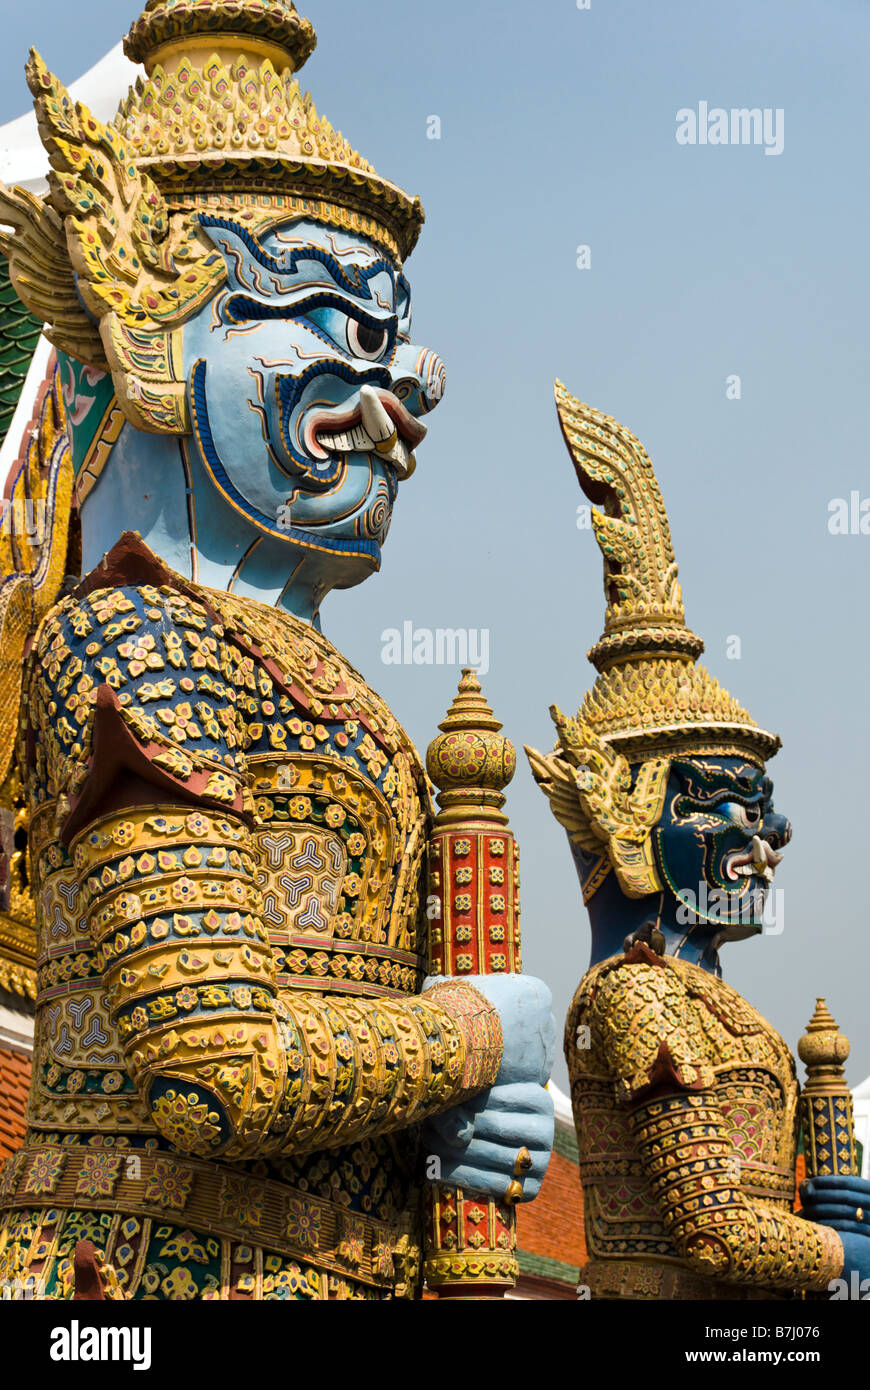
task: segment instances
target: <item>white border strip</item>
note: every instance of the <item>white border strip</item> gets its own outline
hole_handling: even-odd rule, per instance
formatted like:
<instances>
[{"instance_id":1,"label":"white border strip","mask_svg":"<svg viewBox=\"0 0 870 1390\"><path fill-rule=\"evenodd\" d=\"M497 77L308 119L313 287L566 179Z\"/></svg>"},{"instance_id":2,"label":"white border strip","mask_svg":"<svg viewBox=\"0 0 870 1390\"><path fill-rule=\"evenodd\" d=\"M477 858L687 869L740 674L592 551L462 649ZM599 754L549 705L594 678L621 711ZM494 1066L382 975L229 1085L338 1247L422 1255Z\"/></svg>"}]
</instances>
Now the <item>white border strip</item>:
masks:
<instances>
[{"instance_id":1,"label":"white border strip","mask_svg":"<svg viewBox=\"0 0 870 1390\"><path fill-rule=\"evenodd\" d=\"M8 432L0 450L0 491L5 487L10 471L18 460L24 433L33 419L38 393L47 376L48 362L53 347L42 334L38 342L31 361Z\"/></svg>"},{"instance_id":2,"label":"white border strip","mask_svg":"<svg viewBox=\"0 0 870 1390\"><path fill-rule=\"evenodd\" d=\"M34 1020L31 1016L0 1006L0 1048L12 1051L28 1057L32 1057L34 1041Z\"/></svg>"}]
</instances>

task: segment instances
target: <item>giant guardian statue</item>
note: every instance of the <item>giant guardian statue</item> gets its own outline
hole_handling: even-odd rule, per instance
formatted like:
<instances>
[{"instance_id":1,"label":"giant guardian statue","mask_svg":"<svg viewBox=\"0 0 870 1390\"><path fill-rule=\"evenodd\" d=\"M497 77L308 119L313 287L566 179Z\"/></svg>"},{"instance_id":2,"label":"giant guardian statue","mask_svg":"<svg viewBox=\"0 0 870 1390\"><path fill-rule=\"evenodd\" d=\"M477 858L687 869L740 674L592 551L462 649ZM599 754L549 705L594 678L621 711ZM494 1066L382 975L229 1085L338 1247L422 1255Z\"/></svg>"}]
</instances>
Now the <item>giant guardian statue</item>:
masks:
<instances>
[{"instance_id":1,"label":"giant guardian statue","mask_svg":"<svg viewBox=\"0 0 870 1390\"><path fill-rule=\"evenodd\" d=\"M721 977L721 946L754 937L763 929L767 897L792 829L775 809L766 764L781 746L697 662L704 645L687 627L666 512L650 460L638 440L619 423L575 399L557 383L557 413L581 486L593 505L593 527L604 558L605 632L588 656L599 675L575 717L553 710L558 742L549 755L528 750L532 769L569 841L592 929L591 961L568 1015L565 1039L584 1193L588 1262L580 1277L595 1299L778 1299L825 1291L841 1276L870 1275L870 1184L858 1178L849 1094L840 1065L849 1049L821 1006L800 1049L811 1078L801 1105L792 1052L767 1021ZM800 1216L794 1213L796 1149L802 1118L809 1175Z\"/></svg>"},{"instance_id":2,"label":"giant guardian statue","mask_svg":"<svg viewBox=\"0 0 870 1390\"><path fill-rule=\"evenodd\" d=\"M56 346L56 366L10 496L35 498L45 510L44 535L5 539L0 703L5 807L18 829L15 891L32 899L38 984L35 1058L24 1146L3 1168L0 1195L0 1274L48 1298L72 1297L78 1262L107 1297L142 1299L404 1299L420 1297L423 1277L467 1294L503 1292L515 1271L510 1207L539 1189L552 1141L552 1104L545 1088L552 1031L548 991L502 950L442 974L444 938L426 886L434 822L424 764L392 712L320 630L323 599L376 573L399 491L409 478L446 378L440 358L411 339L411 290L404 269L424 221L420 202L380 176L321 115L295 78L316 44L312 25L286 0L150 0L126 38L126 53L145 70L108 126L75 103L35 53L26 70L52 172L46 199L13 187L0 193L0 223L14 287ZM455 854L488 853L489 937L503 942L514 929L512 842L499 809L513 754L470 676L459 699L472 704L439 763L444 796L473 782Z\"/></svg>"}]
</instances>

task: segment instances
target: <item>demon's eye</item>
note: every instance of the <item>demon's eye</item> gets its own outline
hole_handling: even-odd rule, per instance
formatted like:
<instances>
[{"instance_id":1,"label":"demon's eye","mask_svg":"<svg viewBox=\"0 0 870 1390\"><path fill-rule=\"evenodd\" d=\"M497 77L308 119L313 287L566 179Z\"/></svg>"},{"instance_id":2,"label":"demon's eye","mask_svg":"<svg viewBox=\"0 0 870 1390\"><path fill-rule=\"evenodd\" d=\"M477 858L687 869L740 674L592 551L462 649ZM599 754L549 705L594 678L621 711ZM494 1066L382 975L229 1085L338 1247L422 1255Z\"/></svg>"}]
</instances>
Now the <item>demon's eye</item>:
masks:
<instances>
[{"instance_id":1,"label":"demon's eye","mask_svg":"<svg viewBox=\"0 0 870 1390\"><path fill-rule=\"evenodd\" d=\"M339 346L353 357L369 361L380 361L395 340L396 319L384 322L347 313L333 307L318 306L307 309L306 317Z\"/></svg>"},{"instance_id":2,"label":"demon's eye","mask_svg":"<svg viewBox=\"0 0 870 1390\"><path fill-rule=\"evenodd\" d=\"M228 322L233 324L273 320L295 320L319 331L320 335L328 337L342 351L353 357L369 361L382 361L395 345L398 323L396 316L383 321L366 315L346 312L332 295L318 296L303 303L280 305L254 299L248 295L234 294L228 297L224 305L224 313Z\"/></svg>"},{"instance_id":3,"label":"demon's eye","mask_svg":"<svg viewBox=\"0 0 870 1390\"><path fill-rule=\"evenodd\" d=\"M386 348L389 336L388 328L377 328L349 317L347 321L347 338L350 351L356 356L371 360L377 360L382 356Z\"/></svg>"},{"instance_id":4,"label":"demon's eye","mask_svg":"<svg viewBox=\"0 0 870 1390\"><path fill-rule=\"evenodd\" d=\"M760 803L746 805L736 802L728 802L719 805L716 809L718 814L726 818L736 825L754 832L758 830L763 820L763 809Z\"/></svg>"}]
</instances>

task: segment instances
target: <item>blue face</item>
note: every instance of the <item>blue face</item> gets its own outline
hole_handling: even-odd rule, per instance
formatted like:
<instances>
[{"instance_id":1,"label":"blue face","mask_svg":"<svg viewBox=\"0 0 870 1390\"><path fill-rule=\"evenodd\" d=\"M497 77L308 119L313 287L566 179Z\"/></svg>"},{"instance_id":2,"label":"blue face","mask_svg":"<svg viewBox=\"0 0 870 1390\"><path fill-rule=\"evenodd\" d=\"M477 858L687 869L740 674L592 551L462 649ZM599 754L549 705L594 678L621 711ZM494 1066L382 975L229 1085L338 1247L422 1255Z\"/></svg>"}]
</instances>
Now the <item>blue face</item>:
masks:
<instances>
[{"instance_id":1,"label":"blue face","mask_svg":"<svg viewBox=\"0 0 870 1390\"><path fill-rule=\"evenodd\" d=\"M434 352L410 345L410 286L386 255L368 239L296 219L260 237L228 219L201 215L199 220L227 261L228 284L184 329L184 353L194 427L193 450L214 485L245 526L285 544L288 570L303 552L311 552L340 572L342 588L360 581L378 567L400 481L414 472L414 452L427 432L419 418L436 406L445 389L445 368Z\"/></svg>"},{"instance_id":2,"label":"blue face","mask_svg":"<svg viewBox=\"0 0 870 1390\"><path fill-rule=\"evenodd\" d=\"M781 853L791 836L789 821L774 812L771 781L762 770L735 757L692 757L672 762L663 813L653 837L656 865L670 905L665 904L662 917L669 919L680 903L692 905L697 936L714 935L721 941L738 940L761 931L765 902Z\"/></svg>"}]
</instances>

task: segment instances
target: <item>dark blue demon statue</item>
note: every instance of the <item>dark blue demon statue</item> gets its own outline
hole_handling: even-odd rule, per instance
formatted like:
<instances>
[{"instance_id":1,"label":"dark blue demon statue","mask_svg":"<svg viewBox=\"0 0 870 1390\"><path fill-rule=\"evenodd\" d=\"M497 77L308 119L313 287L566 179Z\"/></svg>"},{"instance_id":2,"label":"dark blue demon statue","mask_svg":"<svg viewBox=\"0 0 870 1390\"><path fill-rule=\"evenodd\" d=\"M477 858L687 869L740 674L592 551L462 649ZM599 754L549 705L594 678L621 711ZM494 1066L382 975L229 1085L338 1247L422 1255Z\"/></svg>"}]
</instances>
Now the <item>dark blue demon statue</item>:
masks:
<instances>
[{"instance_id":1,"label":"dark blue demon statue","mask_svg":"<svg viewBox=\"0 0 870 1390\"><path fill-rule=\"evenodd\" d=\"M704 645L687 627L666 514L651 463L637 439L617 422L580 403L557 384L558 412L604 558L606 631L589 656L599 675L575 719L553 710L559 740L547 757L527 749L535 775L568 835L592 929L591 963L570 1009L565 1036L584 1191L589 1262L580 1277L596 1299L784 1298L827 1289L844 1274L870 1272L870 1185L857 1179L846 1097L837 1097L828 1132L817 1126L817 1166L800 1215L794 1213L795 1166L800 1110L795 1064L789 1048L759 1013L721 979L720 947L780 926L781 900L771 887L792 828L775 810L765 765L780 747L697 662Z\"/></svg>"}]
</instances>

